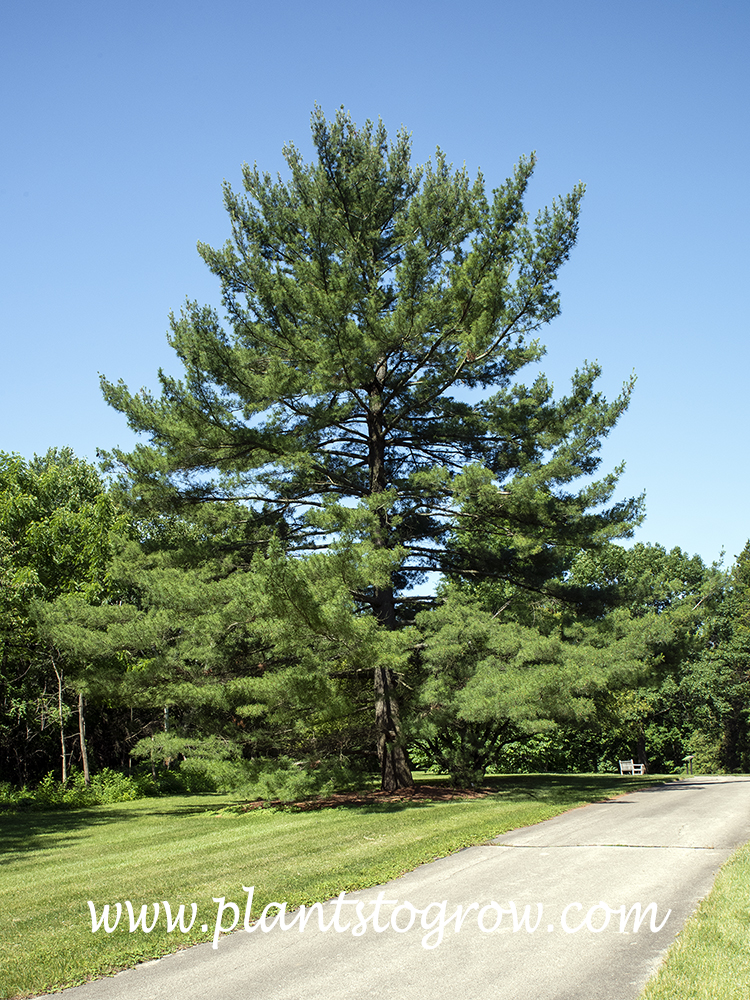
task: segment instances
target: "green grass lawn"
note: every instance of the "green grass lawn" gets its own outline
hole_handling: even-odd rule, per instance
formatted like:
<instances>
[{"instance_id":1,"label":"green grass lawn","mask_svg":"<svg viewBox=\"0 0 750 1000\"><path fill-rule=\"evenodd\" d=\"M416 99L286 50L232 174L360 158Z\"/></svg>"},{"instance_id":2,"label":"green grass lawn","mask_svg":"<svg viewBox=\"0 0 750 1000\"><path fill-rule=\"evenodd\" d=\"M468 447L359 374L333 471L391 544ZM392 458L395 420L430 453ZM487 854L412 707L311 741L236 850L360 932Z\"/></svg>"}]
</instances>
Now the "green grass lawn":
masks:
<instances>
[{"instance_id":1,"label":"green grass lawn","mask_svg":"<svg viewBox=\"0 0 750 1000\"><path fill-rule=\"evenodd\" d=\"M750 843L735 853L722 868L710 893L701 903L670 950L663 966L647 985L642 1000L746 1000L750 994Z\"/></svg>"},{"instance_id":2,"label":"green grass lawn","mask_svg":"<svg viewBox=\"0 0 750 1000\"><path fill-rule=\"evenodd\" d=\"M483 799L425 803L380 803L306 812L260 809L241 813L232 798L217 795L185 796L144 800L69 812L22 812L0 815L0 997L26 996L74 985L212 937L216 908L212 898L223 896L243 906L242 885L255 886L254 915L272 899L296 905L329 899L340 892L376 885L434 859L513 829L536 823L574 807L658 782L658 778L623 779L615 775L504 776L490 780L494 793ZM150 934L130 933L127 917L113 933L93 932L87 900L93 900L99 914L104 903L131 901L137 914L142 904L166 899L174 911L181 904L197 903L198 915L191 933L167 932L162 918Z\"/></svg>"}]
</instances>

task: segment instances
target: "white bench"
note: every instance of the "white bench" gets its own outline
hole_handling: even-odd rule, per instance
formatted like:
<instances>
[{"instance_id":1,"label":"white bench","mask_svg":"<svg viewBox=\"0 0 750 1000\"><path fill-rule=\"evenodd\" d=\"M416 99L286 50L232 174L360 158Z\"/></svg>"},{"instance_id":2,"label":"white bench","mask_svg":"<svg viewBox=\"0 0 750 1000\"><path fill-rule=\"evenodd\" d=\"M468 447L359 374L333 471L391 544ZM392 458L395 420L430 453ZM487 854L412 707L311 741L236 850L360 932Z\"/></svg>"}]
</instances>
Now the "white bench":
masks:
<instances>
[{"instance_id":1,"label":"white bench","mask_svg":"<svg viewBox=\"0 0 750 1000\"><path fill-rule=\"evenodd\" d=\"M635 764L633 760L619 760L620 774L643 775L645 769L643 764Z\"/></svg>"}]
</instances>

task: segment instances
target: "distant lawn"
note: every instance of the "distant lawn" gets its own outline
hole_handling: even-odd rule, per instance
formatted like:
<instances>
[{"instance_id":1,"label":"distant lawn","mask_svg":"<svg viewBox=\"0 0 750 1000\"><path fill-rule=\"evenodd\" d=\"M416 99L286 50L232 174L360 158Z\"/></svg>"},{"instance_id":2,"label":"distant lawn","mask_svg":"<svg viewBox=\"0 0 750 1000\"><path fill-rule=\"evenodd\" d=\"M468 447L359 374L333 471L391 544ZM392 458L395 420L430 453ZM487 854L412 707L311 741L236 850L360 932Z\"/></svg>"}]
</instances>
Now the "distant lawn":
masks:
<instances>
[{"instance_id":1,"label":"distant lawn","mask_svg":"<svg viewBox=\"0 0 750 1000\"><path fill-rule=\"evenodd\" d=\"M669 951L663 966L649 982L641 1000L746 1000L750 995L750 843L735 853L722 868L710 893L701 903Z\"/></svg>"},{"instance_id":2,"label":"distant lawn","mask_svg":"<svg viewBox=\"0 0 750 1000\"><path fill-rule=\"evenodd\" d=\"M0 814L0 995L4 998L32 995L81 983L212 937L216 907L211 898L223 896L241 905L245 898L240 886L255 886L253 915L274 899L296 905L326 900L340 893L379 884L425 863L513 829L536 823L582 804L598 801L664 780L657 777L624 779L618 775L531 775L488 778L494 794L482 799L424 803L378 803L307 812L264 809L243 812L231 797L208 794L143 800L70 812ZM141 904L167 900L175 911L180 903L198 905L198 916L190 933L167 933L162 916L151 934L130 933L126 913L114 933L92 932L88 899L93 901L100 916L103 904L131 900L137 916ZM442 782L432 774L421 779L432 785Z\"/></svg>"}]
</instances>

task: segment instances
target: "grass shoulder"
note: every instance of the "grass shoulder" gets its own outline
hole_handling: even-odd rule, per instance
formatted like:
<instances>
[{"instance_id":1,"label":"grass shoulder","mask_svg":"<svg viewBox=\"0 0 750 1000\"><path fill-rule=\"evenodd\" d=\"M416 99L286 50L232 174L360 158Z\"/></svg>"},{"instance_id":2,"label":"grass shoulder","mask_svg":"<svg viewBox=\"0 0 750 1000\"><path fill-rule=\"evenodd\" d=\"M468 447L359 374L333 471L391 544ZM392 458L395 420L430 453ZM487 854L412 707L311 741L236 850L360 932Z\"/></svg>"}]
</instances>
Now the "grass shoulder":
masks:
<instances>
[{"instance_id":1,"label":"grass shoulder","mask_svg":"<svg viewBox=\"0 0 750 1000\"><path fill-rule=\"evenodd\" d=\"M750 903L747 896L750 883L750 842L737 851L722 867L710 893L700 904L670 949L661 967L648 984L640 1000L718 1000L747 1000L750 983Z\"/></svg>"}]
</instances>

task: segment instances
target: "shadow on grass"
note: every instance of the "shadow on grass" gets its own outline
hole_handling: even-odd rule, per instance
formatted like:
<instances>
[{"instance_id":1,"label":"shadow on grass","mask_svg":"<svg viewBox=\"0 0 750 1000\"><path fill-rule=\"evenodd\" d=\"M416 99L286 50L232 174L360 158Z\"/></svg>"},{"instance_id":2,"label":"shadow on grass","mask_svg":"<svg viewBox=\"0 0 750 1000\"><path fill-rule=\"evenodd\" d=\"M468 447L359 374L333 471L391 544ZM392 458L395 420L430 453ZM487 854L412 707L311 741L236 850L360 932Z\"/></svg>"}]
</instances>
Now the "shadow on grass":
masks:
<instances>
[{"instance_id":1,"label":"shadow on grass","mask_svg":"<svg viewBox=\"0 0 750 1000\"><path fill-rule=\"evenodd\" d=\"M538 774L520 776L514 775L490 777L487 782L497 793L511 796L518 795L531 795L568 802L582 797L593 801L643 789L661 787L670 779L662 776L624 779L619 775L595 775Z\"/></svg>"},{"instance_id":2,"label":"shadow on grass","mask_svg":"<svg viewBox=\"0 0 750 1000\"><path fill-rule=\"evenodd\" d=\"M573 806L601 801L632 791L663 787L665 781L672 780L661 776L638 778L636 783L617 775L595 775L538 774L534 775L500 775L486 778L480 789L454 789L446 776L423 775L418 778L413 789L403 789L395 793L341 793L324 799L301 802L269 802L262 806L258 803L235 807L234 811L245 812L258 807L286 813L304 813L335 808L367 813L390 813L424 808L437 805L496 800L504 805L534 801L548 805Z\"/></svg>"},{"instance_id":3,"label":"shadow on grass","mask_svg":"<svg viewBox=\"0 0 750 1000\"><path fill-rule=\"evenodd\" d=\"M113 822L139 818L137 814L132 814L124 810L109 809L104 813L95 808L51 811L21 810L0 816L0 864L10 862L17 853L58 848L76 839L75 835L82 827L90 828Z\"/></svg>"},{"instance_id":4,"label":"shadow on grass","mask_svg":"<svg viewBox=\"0 0 750 1000\"><path fill-rule=\"evenodd\" d=\"M21 809L0 813L0 864L7 863L20 853L56 849L74 841L83 829L91 829L105 825L154 817L180 818L216 812L220 808L235 805L237 800L213 795L210 801L203 802L187 802L181 805L172 798L142 799L116 805L103 805L84 808L47 810Z\"/></svg>"}]
</instances>

